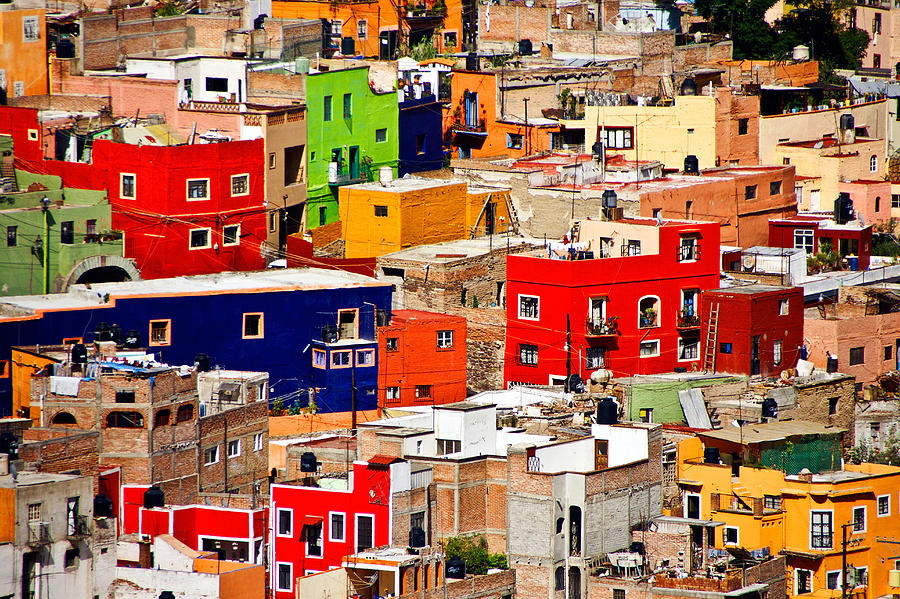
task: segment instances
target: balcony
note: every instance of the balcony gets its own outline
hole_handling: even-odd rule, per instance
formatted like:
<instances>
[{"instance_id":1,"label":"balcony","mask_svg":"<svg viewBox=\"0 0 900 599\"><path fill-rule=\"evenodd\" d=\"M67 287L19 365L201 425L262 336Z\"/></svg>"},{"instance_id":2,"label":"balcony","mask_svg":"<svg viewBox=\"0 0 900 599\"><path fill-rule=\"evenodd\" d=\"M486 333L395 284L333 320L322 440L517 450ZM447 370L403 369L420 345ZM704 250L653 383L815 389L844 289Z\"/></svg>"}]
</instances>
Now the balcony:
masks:
<instances>
[{"instance_id":1,"label":"balcony","mask_svg":"<svg viewBox=\"0 0 900 599\"><path fill-rule=\"evenodd\" d=\"M685 308L676 314L676 329L681 330L699 329L701 325L700 317L690 309Z\"/></svg>"},{"instance_id":2,"label":"balcony","mask_svg":"<svg viewBox=\"0 0 900 599\"><path fill-rule=\"evenodd\" d=\"M356 168L352 168L349 170L344 170L338 162L330 162L328 170L328 185L334 187L369 182L368 169Z\"/></svg>"},{"instance_id":3,"label":"balcony","mask_svg":"<svg viewBox=\"0 0 900 599\"><path fill-rule=\"evenodd\" d=\"M588 318L585 323L586 329L584 334L588 337L604 337L615 336L619 333L617 317L610 317L604 320L600 319L596 320Z\"/></svg>"},{"instance_id":4,"label":"balcony","mask_svg":"<svg viewBox=\"0 0 900 599\"><path fill-rule=\"evenodd\" d=\"M456 134L487 135L485 121L481 120L474 124L468 124L462 121L458 120L452 124L451 130Z\"/></svg>"},{"instance_id":5,"label":"balcony","mask_svg":"<svg viewBox=\"0 0 900 599\"><path fill-rule=\"evenodd\" d=\"M446 8L442 1L439 0L429 7L423 3L412 5L409 4L401 8L401 13L406 20L412 24L419 22L435 19L443 19L446 15Z\"/></svg>"},{"instance_id":6,"label":"balcony","mask_svg":"<svg viewBox=\"0 0 900 599\"><path fill-rule=\"evenodd\" d=\"M37 546L51 543L50 530L50 524L46 522L29 521L28 524L28 537L27 544L33 546Z\"/></svg>"},{"instance_id":7,"label":"balcony","mask_svg":"<svg viewBox=\"0 0 900 599\"><path fill-rule=\"evenodd\" d=\"M90 517L87 515L76 515L74 519L68 522L67 527L67 538L70 540L76 540L90 536Z\"/></svg>"}]
</instances>

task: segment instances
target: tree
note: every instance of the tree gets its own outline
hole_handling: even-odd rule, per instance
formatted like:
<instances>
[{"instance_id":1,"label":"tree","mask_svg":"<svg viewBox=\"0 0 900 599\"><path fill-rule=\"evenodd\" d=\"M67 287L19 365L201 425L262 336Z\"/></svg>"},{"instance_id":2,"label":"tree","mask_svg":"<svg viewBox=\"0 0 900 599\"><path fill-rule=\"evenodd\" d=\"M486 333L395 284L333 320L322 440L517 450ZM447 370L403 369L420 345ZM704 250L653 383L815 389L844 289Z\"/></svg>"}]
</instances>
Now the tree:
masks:
<instances>
[{"instance_id":1,"label":"tree","mask_svg":"<svg viewBox=\"0 0 900 599\"><path fill-rule=\"evenodd\" d=\"M764 19L765 12L775 4L775 0L695 0L694 6L697 13L708 20L713 33L729 34L733 41L735 59L761 58L769 56L777 35Z\"/></svg>"},{"instance_id":2,"label":"tree","mask_svg":"<svg viewBox=\"0 0 900 599\"><path fill-rule=\"evenodd\" d=\"M507 569L506 555L502 553L489 553L487 549L487 541L482 535L476 536L467 536L451 537L443 541L442 545L447 559L459 558L466 562L466 572L474 574L485 574L489 568Z\"/></svg>"}]
</instances>

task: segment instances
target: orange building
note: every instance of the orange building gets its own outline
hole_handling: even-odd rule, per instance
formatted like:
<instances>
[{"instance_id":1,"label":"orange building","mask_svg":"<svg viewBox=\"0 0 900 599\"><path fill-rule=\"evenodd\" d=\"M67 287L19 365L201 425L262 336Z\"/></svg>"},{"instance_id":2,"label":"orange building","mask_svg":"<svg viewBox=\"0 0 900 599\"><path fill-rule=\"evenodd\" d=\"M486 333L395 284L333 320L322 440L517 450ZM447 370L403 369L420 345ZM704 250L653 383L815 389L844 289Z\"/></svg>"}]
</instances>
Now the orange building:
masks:
<instances>
[{"instance_id":1,"label":"orange building","mask_svg":"<svg viewBox=\"0 0 900 599\"><path fill-rule=\"evenodd\" d=\"M534 103L532 112L527 114L527 125L524 107L515 109L523 115L504 114L498 103L497 78L495 72L485 72L454 70L451 82L451 103L444 113L444 129L455 158L477 158L503 156L519 158L552 149L552 134L559 132L558 120L541 117L540 104Z\"/></svg>"},{"instance_id":2,"label":"orange building","mask_svg":"<svg viewBox=\"0 0 900 599\"><path fill-rule=\"evenodd\" d=\"M294 19L318 19L326 21L331 27L325 33L335 51L344 54L386 59L394 59L398 50L402 54L405 49L433 35L439 53L451 53L461 51L464 38L464 14L475 15L473 0L413 0L394 2L390 0L360 0L356 1L336 0L329 2L318 0L272 0L272 17ZM353 41L353 51L343 52L342 43L347 37Z\"/></svg>"},{"instance_id":3,"label":"orange building","mask_svg":"<svg viewBox=\"0 0 900 599\"><path fill-rule=\"evenodd\" d=\"M380 408L420 405L433 405L457 402L465 399L467 375L466 320L462 317L415 310L393 310L390 324L379 328L379 398L378 403Z\"/></svg>"},{"instance_id":4,"label":"orange building","mask_svg":"<svg viewBox=\"0 0 900 599\"><path fill-rule=\"evenodd\" d=\"M45 10L41 9L28 9L26 10L12 10L0 12L0 88L9 97L48 94L48 66L46 50Z\"/></svg>"}]
</instances>

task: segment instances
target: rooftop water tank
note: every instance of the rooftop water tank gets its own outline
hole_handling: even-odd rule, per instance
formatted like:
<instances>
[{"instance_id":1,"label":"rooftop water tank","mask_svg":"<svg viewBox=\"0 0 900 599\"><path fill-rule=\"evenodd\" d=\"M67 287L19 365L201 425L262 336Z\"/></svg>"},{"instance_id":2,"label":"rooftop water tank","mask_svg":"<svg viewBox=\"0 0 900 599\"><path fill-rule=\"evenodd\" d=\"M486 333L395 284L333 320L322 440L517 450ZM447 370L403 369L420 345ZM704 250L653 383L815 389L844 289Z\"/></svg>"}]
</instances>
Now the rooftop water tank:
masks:
<instances>
[{"instance_id":1,"label":"rooftop water tank","mask_svg":"<svg viewBox=\"0 0 900 599\"><path fill-rule=\"evenodd\" d=\"M456 579L464 579L466 575L466 566L465 561L459 558L449 558L445 564L445 578Z\"/></svg>"},{"instance_id":2,"label":"rooftop water tank","mask_svg":"<svg viewBox=\"0 0 900 599\"><path fill-rule=\"evenodd\" d=\"M301 455L300 464L300 468L301 472L308 473L315 473L317 470L317 460L315 454L311 452L306 452Z\"/></svg>"},{"instance_id":3,"label":"rooftop water tank","mask_svg":"<svg viewBox=\"0 0 900 599\"><path fill-rule=\"evenodd\" d=\"M153 485L144 492L143 499L143 507L147 509L164 507L165 503L165 496L163 491L157 486Z\"/></svg>"},{"instance_id":4,"label":"rooftop water tank","mask_svg":"<svg viewBox=\"0 0 900 599\"><path fill-rule=\"evenodd\" d=\"M696 155L687 155L684 159L684 174L692 174L699 175L699 161Z\"/></svg>"},{"instance_id":5,"label":"rooftop water tank","mask_svg":"<svg viewBox=\"0 0 900 599\"><path fill-rule=\"evenodd\" d=\"M139 331L135 329L129 329L124 337L123 344L125 348L132 349L139 348L141 344L141 335Z\"/></svg>"},{"instance_id":6,"label":"rooftop water tank","mask_svg":"<svg viewBox=\"0 0 900 599\"><path fill-rule=\"evenodd\" d=\"M601 400L597 407L597 417L596 419L598 424L604 424L608 425L617 424L618 420L618 406L611 396L607 396Z\"/></svg>"},{"instance_id":7,"label":"rooftop water tank","mask_svg":"<svg viewBox=\"0 0 900 599\"><path fill-rule=\"evenodd\" d=\"M809 60L810 54L809 47L801 44L796 46L792 49L792 59L796 61L802 61Z\"/></svg>"},{"instance_id":8,"label":"rooftop water tank","mask_svg":"<svg viewBox=\"0 0 900 599\"><path fill-rule=\"evenodd\" d=\"M697 95L697 87L696 82L693 77L686 77L683 82L680 89L680 95L685 96L693 96Z\"/></svg>"},{"instance_id":9,"label":"rooftop water tank","mask_svg":"<svg viewBox=\"0 0 900 599\"><path fill-rule=\"evenodd\" d=\"M56 45L56 57L61 59L72 58L76 58L76 48L74 42L69 38L61 38Z\"/></svg>"},{"instance_id":10,"label":"rooftop water tank","mask_svg":"<svg viewBox=\"0 0 900 599\"><path fill-rule=\"evenodd\" d=\"M202 352L195 355L194 364L198 372L206 372L210 371L210 359L208 355Z\"/></svg>"},{"instance_id":11,"label":"rooftop water tank","mask_svg":"<svg viewBox=\"0 0 900 599\"><path fill-rule=\"evenodd\" d=\"M95 518L108 517L113 517L113 503L111 499L104 494L99 494L94 498L93 509L93 515Z\"/></svg>"},{"instance_id":12,"label":"rooftop water tank","mask_svg":"<svg viewBox=\"0 0 900 599\"><path fill-rule=\"evenodd\" d=\"M73 346L71 352L71 362L79 364L86 364L88 354L86 346L82 343L78 343Z\"/></svg>"},{"instance_id":13,"label":"rooftop water tank","mask_svg":"<svg viewBox=\"0 0 900 599\"><path fill-rule=\"evenodd\" d=\"M709 464L720 464L720 451L718 447L704 447L704 463Z\"/></svg>"}]
</instances>

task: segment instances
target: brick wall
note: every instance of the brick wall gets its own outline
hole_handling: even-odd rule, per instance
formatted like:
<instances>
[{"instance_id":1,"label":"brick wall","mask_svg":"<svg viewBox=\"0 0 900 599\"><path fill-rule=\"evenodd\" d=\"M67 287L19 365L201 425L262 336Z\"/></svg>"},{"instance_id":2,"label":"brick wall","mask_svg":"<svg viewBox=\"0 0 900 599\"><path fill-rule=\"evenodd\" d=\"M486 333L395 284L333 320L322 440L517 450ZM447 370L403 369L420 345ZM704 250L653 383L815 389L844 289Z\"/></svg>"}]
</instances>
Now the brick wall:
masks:
<instances>
[{"instance_id":1,"label":"brick wall","mask_svg":"<svg viewBox=\"0 0 900 599\"><path fill-rule=\"evenodd\" d=\"M123 56L155 56L159 53L169 53L180 50L187 50L189 46L188 40L187 17L183 15L157 18L153 16L153 6L141 6L130 8L122 8L107 14L91 13L81 19L81 47L79 52L84 70L112 69L116 67Z\"/></svg>"},{"instance_id":2,"label":"brick wall","mask_svg":"<svg viewBox=\"0 0 900 599\"><path fill-rule=\"evenodd\" d=\"M445 579L443 585L428 589L420 588L420 590L400 595L400 599L500 599L516 597L517 591L517 572L513 570L507 570L502 572L477 576L470 575L465 579L456 580L452 579ZM522 594L521 597L532 597L532 595Z\"/></svg>"},{"instance_id":3,"label":"brick wall","mask_svg":"<svg viewBox=\"0 0 900 599\"><path fill-rule=\"evenodd\" d=\"M200 466L200 488L205 492L226 492L251 493L256 482L260 483L263 492L267 492L268 460L268 406L266 401L257 401L233 408L201 418L199 422L199 440L201 451L219 445L219 460L214 464ZM259 434L264 435L260 450L254 449L255 437ZM229 446L237 441L238 444L237 455L229 456Z\"/></svg>"},{"instance_id":4,"label":"brick wall","mask_svg":"<svg viewBox=\"0 0 900 599\"><path fill-rule=\"evenodd\" d=\"M41 472L60 473L69 473L76 471L82 475L92 477L94 492L98 492L99 454L99 433L95 431L81 431L65 428L63 429L29 429L28 436L46 437L46 440L27 441L20 446L19 458L33 465Z\"/></svg>"}]
</instances>

